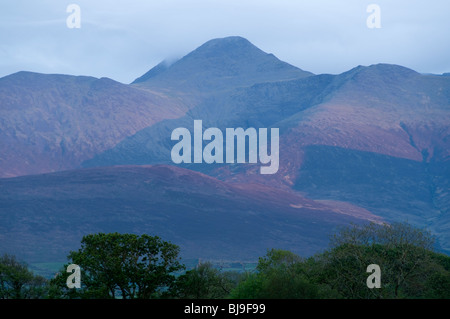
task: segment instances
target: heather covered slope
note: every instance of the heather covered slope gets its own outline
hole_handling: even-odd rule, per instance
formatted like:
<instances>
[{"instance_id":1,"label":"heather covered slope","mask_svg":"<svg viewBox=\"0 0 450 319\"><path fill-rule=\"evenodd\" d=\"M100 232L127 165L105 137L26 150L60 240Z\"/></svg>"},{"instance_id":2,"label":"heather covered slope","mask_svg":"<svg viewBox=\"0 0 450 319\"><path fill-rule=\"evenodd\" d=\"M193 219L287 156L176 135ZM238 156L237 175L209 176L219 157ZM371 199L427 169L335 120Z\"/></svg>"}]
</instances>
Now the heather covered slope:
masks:
<instances>
[{"instance_id":1,"label":"heather covered slope","mask_svg":"<svg viewBox=\"0 0 450 319\"><path fill-rule=\"evenodd\" d=\"M306 147L304 159L293 188L302 192L309 198L335 200L352 203L366 209L388 221L408 222L431 230L437 237L438 247L446 252L450 252L450 218L449 211L450 189L449 184L450 174L450 161L428 163L374 153L320 145Z\"/></svg>"},{"instance_id":2,"label":"heather covered slope","mask_svg":"<svg viewBox=\"0 0 450 319\"><path fill-rule=\"evenodd\" d=\"M378 217L363 209L343 203L322 203L307 199L294 192L285 191L261 185L243 184L228 184L203 174L172 166L159 166L133 166L87 169L5 179L0 180L0 251L13 253L30 262L64 261L69 251L78 249L82 235L101 232L145 233L159 236L180 246L185 258L225 259L230 260L253 260L264 254L269 247L289 249L303 255L311 254L327 245L329 235L339 226L350 222L381 221Z\"/></svg>"},{"instance_id":3,"label":"heather covered slope","mask_svg":"<svg viewBox=\"0 0 450 319\"><path fill-rule=\"evenodd\" d=\"M140 90L105 78L98 79L93 77L60 75L50 75L27 72L19 72L0 79L0 166L0 177L6 177L65 170L77 167L85 160L90 158L96 154L115 146L120 140L138 131L163 119L179 117L186 112L187 106L181 102L168 97L163 94Z\"/></svg>"}]
</instances>

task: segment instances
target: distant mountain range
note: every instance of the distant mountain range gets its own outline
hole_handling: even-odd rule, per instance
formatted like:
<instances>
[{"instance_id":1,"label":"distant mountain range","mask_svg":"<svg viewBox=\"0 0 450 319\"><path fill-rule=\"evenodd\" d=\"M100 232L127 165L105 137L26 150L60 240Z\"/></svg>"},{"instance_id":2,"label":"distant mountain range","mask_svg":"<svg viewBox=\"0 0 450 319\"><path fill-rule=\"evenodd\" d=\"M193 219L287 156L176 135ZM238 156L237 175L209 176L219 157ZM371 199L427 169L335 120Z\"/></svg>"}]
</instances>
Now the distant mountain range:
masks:
<instances>
[{"instance_id":1,"label":"distant mountain range","mask_svg":"<svg viewBox=\"0 0 450 319\"><path fill-rule=\"evenodd\" d=\"M186 256L205 258L251 259L264 254L266 248L286 248L302 254L311 254L327 246L328 236L340 226L350 222L377 221L408 221L420 227L427 227L437 236L439 249L450 253L450 76L420 74L402 66L383 64L356 67L339 75L324 74L316 75L288 64L262 51L240 36L209 41L174 63L162 62L130 84L122 84L106 78L81 77L20 72L0 79L0 202L0 250L20 253L27 260L54 260L64 258L69 249L76 249L83 234L101 231L145 232L159 235L180 245ZM192 130L195 119L201 119L205 127L280 128L280 169L275 175L261 175L257 164L173 164L169 152L174 144L170 133L179 126Z\"/></svg>"}]
</instances>

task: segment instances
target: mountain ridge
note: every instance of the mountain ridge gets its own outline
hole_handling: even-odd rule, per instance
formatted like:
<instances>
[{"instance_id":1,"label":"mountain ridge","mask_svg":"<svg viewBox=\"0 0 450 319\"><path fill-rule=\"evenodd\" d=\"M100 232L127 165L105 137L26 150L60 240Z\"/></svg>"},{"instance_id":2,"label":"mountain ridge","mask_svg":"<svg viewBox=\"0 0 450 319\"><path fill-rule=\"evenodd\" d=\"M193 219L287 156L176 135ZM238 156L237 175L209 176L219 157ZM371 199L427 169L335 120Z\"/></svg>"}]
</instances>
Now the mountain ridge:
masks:
<instances>
[{"instance_id":1,"label":"mountain ridge","mask_svg":"<svg viewBox=\"0 0 450 319\"><path fill-rule=\"evenodd\" d=\"M123 84L107 78L81 77L20 72L0 79L0 176L13 178L0 178L0 228L0 243L35 256L65 251L64 236L70 236L71 246L79 243L81 235L93 231L127 231L160 233L176 242L184 242L191 256L224 250L228 255L263 254L262 249L279 245L307 254L322 248L328 242L326 236L338 225L357 220L403 221L409 217L415 225L428 227L438 236L440 248L450 251L450 184L450 76L425 75L401 66L382 63L357 67L340 74L311 74L281 61L257 48L244 38L232 37L211 40L172 64L160 63L131 84ZM202 119L205 128L265 128L276 127L280 129L280 170L274 175L260 175L258 165L234 164L208 164L176 165L171 162L170 151L176 141L171 140L171 133L176 127L192 128L195 119ZM227 228L226 235L213 237L220 232L219 225ZM45 244L38 244L41 236L46 237ZM69 235L70 227L77 230ZM195 225L200 220L203 226Z\"/></svg>"}]
</instances>

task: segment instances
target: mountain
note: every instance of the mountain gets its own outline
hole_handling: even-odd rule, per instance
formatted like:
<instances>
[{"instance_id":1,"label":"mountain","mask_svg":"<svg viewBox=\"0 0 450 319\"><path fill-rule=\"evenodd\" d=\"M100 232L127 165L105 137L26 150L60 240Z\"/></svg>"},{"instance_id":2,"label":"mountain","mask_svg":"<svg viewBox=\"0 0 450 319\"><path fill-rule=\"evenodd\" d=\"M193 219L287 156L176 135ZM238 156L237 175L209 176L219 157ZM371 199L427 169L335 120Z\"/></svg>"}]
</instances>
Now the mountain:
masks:
<instances>
[{"instance_id":1,"label":"mountain","mask_svg":"<svg viewBox=\"0 0 450 319\"><path fill-rule=\"evenodd\" d=\"M27 72L19 72L0 79L0 154L0 177L7 177L64 170L79 167L82 162L105 150L115 146L118 142L140 130L163 119L179 117L186 112L187 106L160 93L145 91L104 78L99 79L91 77L62 75L49 75Z\"/></svg>"},{"instance_id":2,"label":"mountain","mask_svg":"<svg viewBox=\"0 0 450 319\"><path fill-rule=\"evenodd\" d=\"M268 247L289 249L303 255L311 254L327 244L327 237L338 227L351 222L360 223L367 220L380 221L382 220L363 209L339 202L316 202L305 198L298 194L261 185L241 184L228 184L200 173L172 166L157 165L153 166L131 166L88 169L12 178L0 180L0 251L13 253L30 262L65 261L69 251L79 249L82 236L90 233L107 232L145 233L159 236L180 246L183 258L225 259L230 260L254 260L265 253Z\"/></svg>"},{"instance_id":3,"label":"mountain","mask_svg":"<svg viewBox=\"0 0 450 319\"><path fill-rule=\"evenodd\" d=\"M255 83L275 81L305 77L311 74L279 60L275 57L258 49L247 40L240 37L229 37L209 41L172 65L163 62L135 81L133 85L125 85L107 78L98 78L79 76L42 74L27 72L19 72L0 79L0 151L3 155L0 159L0 177L8 177L57 171L80 167L81 163L111 148L127 137L162 120L178 118L202 101L205 95L216 95L218 91L251 85Z\"/></svg>"},{"instance_id":4,"label":"mountain","mask_svg":"<svg viewBox=\"0 0 450 319\"><path fill-rule=\"evenodd\" d=\"M174 63L162 62L127 86L106 78L79 77L21 72L0 79L0 174L4 177L32 174L39 175L0 179L1 248L24 252L24 256L55 258L78 244L82 234L98 231L148 232L160 235L181 245L188 257L241 258L262 255L266 248L281 247L306 255L325 247L330 233L339 225L370 220L399 221L430 229L437 237L439 250L450 252L450 77L420 73L399 65L377 64L356 67L341 74L312 74L290 65L262 51L240 36L210 40ZM193 132L193 120L202 120L203 128L216 127L223 131L227 128L280 128L280 161L278 173L271 175L260 175L259 164L174 164L169 153L176 142L171 140L171 132L180 126Z\"/></svg>"},{"instance_id":5,"label":"mountain","mask_svg":"<svg viewBox=\"0 0 450 319\"><path fill-rule=\"evenodd\" d=\"M133 164L170 163L170 151L174 143L170 138L170 134L177 126L192 129L194 119L202 119L206 127L279 127L283 136L285 160L299 157L304 145L327 145L377 153L420 161L448 161L450 153L449 141L450 129L448 118L450 99L450 79L438 76L424 76L401 66L380 64L367 67L359 67L339 75L319 75L288 81L255 84L250 87L235 89L231 92L219 93L205 100L189 110L183 117L162 122L146 128L123 140L115 147L100 154L85 162L83 166L99 166Z\"/></svg>"},{"instance_id":6,"label":"mountain","mask_svg":"<svg viewBox=\"0 0 450 319\"><path fill-rule=\"evenodd\" d=\"M145 87L162 88L178 91L214 92L248 86L261 82L271 82L295 79L309 76L313 74L300 69L280 60L273 55L264 52L242 37L234 36L210 40L171 65L164 61L136 80L132 84Z\"/></svg>"},{"instance_id":7,"label":"mountain","mask_svg":"<svg viewBox=\"0 0 450 319\"><path fill-rule=\"evenodd\" d=\"M192 132L194 119L202 119L205 127L218 127L223 131L228 127L280 127L280 170L273 176L261 176L256 165L192 164L182 166L199 171L229 182L250 181L299 191L318 200L336 200L348 202L368 210L390 221L409 221L415 225L432 229L437 236L441 248L450 252L450 240L448 206L450 195L448 186L450 158L450 82L448 77L423 75L402 66L383 64L360 66L339 75L315 75L289 81L259 83L208 98L191 109L181 118L161 122L146 128L125 139L112 148L83 163L84 167L93 167L113 165L171 163L170 150L176 142L170 140L171 132L178 127L186 127Z\"/></svg>"}]
</instances>

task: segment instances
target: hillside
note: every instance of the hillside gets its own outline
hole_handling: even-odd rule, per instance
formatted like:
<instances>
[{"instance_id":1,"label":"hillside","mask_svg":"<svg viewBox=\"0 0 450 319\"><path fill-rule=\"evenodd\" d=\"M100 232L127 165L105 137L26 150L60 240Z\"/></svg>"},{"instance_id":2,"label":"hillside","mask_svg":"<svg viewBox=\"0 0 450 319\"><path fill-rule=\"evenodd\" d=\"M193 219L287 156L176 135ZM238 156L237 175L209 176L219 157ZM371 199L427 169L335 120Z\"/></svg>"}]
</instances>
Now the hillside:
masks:
<instances>
[{"instance_id":1,"label":"hillside","mask_svg":"<svg viewBox=\"0 0 450 319\"><path fill-rule=\"evenodd\" d=\"M224 259L231 260L254 260L265 253L268 246L289 249L303 255L311 254L328 244L327 238L338 226L353 222L357 223L369 220L377 221L381 219L360 208L342 203L324 203L312 201L298 194L260 185L242 184L228 184L203 174L172 166L133 166L87 169L12 178L0 180L0 251L12 253L30 262L65 261L69 251L79 249L82 235L100 232L145 233L159 236L180 246L184 258Z\"/></svg>"},{"instance_id":2,"label":"hillside","mask_svg":"<svg viewBox=\"0 0 450 319\"><path fill-rule=\"evenodd\" d=\"M106 78L97 79L92 77L61 75L49 75L27 72L20 72L0 79L0 154L0 177L7 177L58 171L79 167L82 162L101 152L113 147L122 139L148 126L165 119L179 117L186 112L187 106L162 94L137 89Z\"/></svg>"}]
</instances>

